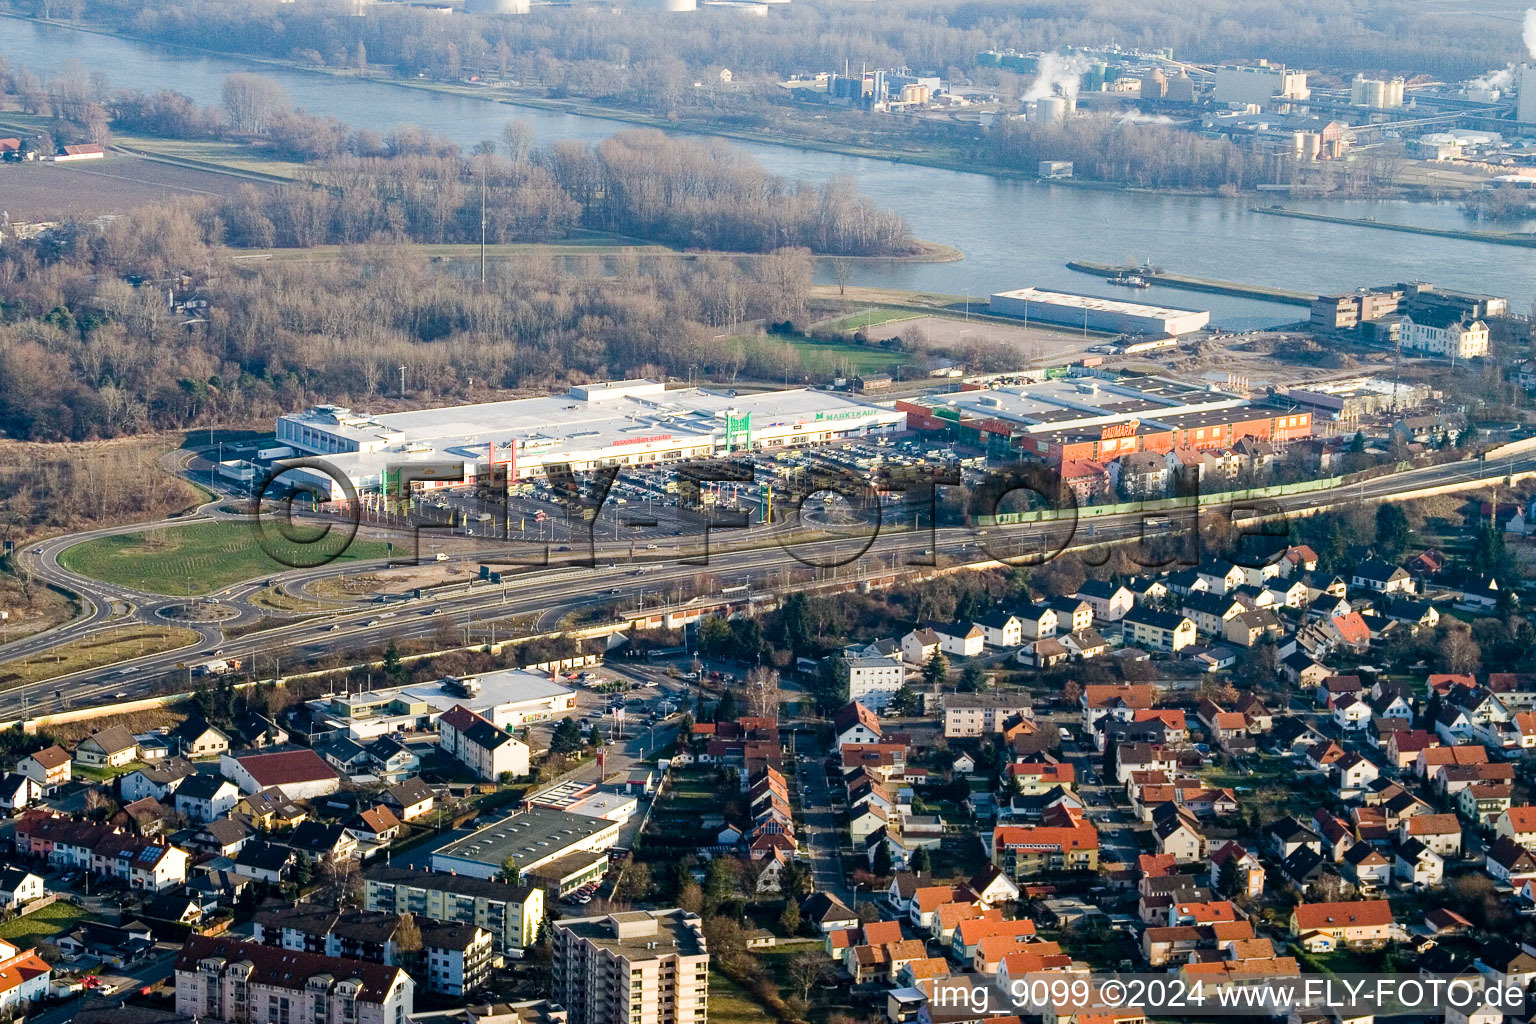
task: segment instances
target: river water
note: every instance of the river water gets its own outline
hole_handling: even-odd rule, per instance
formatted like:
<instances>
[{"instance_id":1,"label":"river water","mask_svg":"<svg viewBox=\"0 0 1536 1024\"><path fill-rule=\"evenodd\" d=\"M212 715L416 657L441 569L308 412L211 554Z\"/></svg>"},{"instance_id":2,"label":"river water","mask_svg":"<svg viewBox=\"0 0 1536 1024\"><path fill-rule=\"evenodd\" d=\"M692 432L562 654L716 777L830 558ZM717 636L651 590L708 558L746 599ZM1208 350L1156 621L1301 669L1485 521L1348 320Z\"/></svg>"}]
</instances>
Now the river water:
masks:
<instances>
[{"instance_id":1,"label":"river water","mask_svg":"<svg viewBox=\"0 0 1536 1024\"><path fill-rule=\"evenodd\" d=\"M1097 190L1030 182L761 144L743 144L771 173L815 183L849 173L872 199L903 214L917 236L957 247L967 254L963 261L933 264L866 262L857 267L852 283L978 295L1031 284L1212 311L1215 323L1239 329L1292 321L1306 314L1298 307L1156 288L1130 293L1064 268L1069 259L1123 262L1147 260L1175 272L1326 294L1379 283L1416 280L1510 296L1516 310L1528 310L1536 296L1536 250L1267 216L1249 211L1255 201ZM535 125L541 143L561 138L596 140L625 127L622 123L289 70L255 69L281 82L298 106L382 133L401 123L415 123L466 145L497 136L504 121L517 116ZM172 88L205 105L218 104L224 75L254 69L248 63L0 17L0 54L46 79L71 58L109 74L113 87ZM1440 227L1471 227L1454 203L1325 200L1285 203L1314 212Z\"/></svg>"}]
</instances>

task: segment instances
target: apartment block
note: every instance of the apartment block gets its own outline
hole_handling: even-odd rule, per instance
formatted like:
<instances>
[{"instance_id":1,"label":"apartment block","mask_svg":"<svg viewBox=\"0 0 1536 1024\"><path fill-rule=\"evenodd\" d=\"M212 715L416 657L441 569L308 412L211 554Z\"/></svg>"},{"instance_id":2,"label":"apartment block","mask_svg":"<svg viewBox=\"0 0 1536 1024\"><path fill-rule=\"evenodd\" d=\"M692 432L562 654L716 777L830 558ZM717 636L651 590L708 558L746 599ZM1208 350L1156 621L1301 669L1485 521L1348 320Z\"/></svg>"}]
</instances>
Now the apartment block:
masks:
<instances>
[{"instance_id":1,"label":"apartment block","mask_svg":"<svg viewBox=\"0 0 1536 1024\"><path fill-rule=\"evenodd\" d=\"M708 1018L708 983L709 955L699 916L679 909L659 911L633 911L597 917L555 921L552 932L552 998L569 1012L569 1024L704 1024Z\"/></svg>"}]
</instances>

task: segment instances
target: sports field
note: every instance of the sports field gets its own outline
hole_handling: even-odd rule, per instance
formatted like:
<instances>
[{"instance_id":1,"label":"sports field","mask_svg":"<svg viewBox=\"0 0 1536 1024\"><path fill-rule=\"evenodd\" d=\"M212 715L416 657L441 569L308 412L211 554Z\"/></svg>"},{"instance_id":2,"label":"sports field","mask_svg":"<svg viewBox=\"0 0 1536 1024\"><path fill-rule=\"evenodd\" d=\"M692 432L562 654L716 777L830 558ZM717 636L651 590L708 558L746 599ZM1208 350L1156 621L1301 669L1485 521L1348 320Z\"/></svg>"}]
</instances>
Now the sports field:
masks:
<instances>
[{"instance_id":1,"label":"sports field","mask_svg":"<svg viewBox=\"0 0 1536 1024\"><path fill-rule=\"evenodd\" d=\"M146 592L178 596L203 595L241 581L299 566L319 565L326 556L338 554L334 562L344 563L387 557L386 544L354 538L350 545L345 544L345 531L337 528L316 544L285 542L269 529L267 546L281 561L268 556L253 525L240 522L217 522L180 526L90 540L64 550L59 559L66 568L81 575Z\"/></svg>"}]
</instances>

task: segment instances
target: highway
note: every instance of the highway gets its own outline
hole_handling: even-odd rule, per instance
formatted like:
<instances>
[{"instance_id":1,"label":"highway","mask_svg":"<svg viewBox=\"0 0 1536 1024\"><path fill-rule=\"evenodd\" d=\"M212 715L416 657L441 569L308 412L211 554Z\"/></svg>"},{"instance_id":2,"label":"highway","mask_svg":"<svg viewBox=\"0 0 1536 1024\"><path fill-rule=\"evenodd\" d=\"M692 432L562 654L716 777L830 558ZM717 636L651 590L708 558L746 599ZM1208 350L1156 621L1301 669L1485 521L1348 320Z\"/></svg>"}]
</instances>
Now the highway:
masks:
<instances>
[{"instance_id":1,"label":"highway","mask_svg":"<svg viewBox=\"0 0 1536 1024\"><path fill-rule=\"evenodd\" d=\"M290 594L314 579L386 567L387 560L299 569L237 584L209 596L238 610L238 617L215 624L193 625L201 637L198 645L40 682L14 686L0 694L0 721L98 703L109 693L145 696L165 689L164 675L179 665L213 657L257 654L294 668L311 659L377 648L391 640L434 635L440 613L452 614L458 627L486 635L496 620L529 615L547 629L569 612L607 602L634 610L662 599L705 572L721 579L751 576L754 592L785 592L817 582L851 581L898 571L928 573L934 556L943 564L984 563L992 559L1038 558L1065 549L1082 551L1102 544L1132 542L1144 534L1143 512L1095 518L1090 525L1056 523L993 527L980 531L966 527L878 532L877 536L807 541L786 550L782 530L775 532L780 541L749 550L719 551L720 543L738 539L745 531L717 532L707 557L700 537L669 538L642 561L630 561L631 542L597 543L594 568L567 564L520 570L503 586L486 584L440 597L380 604L361 604L350 610L260 627L268 613L249 604L251 595L278 580ZM0 673L3 662L109 626L114 610L152 621L159 609L188 600L148 594L80 577L59 565L58 553L81 540L167 525L163 522L105 529L51 539L20 552L40 578L80 594L85 613L65 626L0 646ZM1536 472L1536 454L1526 454L1492 465L1472 460L1412 470L1342 487L1237 504L1239 508L1294 515L1346 502L1375 502L1431 487L1496 483L1507 475ZM220 514L213 503L172 523L206 521ZM507 547L453 556L470 562L491 561ZM552 552L551 559L584 557L579 542L570 553ZM1189 513L1156 513L1171 520L1189 522ZM236 624L243 632L227 640L224 630ZM1197 562L1200 553L1191 550L1180 561Z\"/></svg>"}]
</instances>

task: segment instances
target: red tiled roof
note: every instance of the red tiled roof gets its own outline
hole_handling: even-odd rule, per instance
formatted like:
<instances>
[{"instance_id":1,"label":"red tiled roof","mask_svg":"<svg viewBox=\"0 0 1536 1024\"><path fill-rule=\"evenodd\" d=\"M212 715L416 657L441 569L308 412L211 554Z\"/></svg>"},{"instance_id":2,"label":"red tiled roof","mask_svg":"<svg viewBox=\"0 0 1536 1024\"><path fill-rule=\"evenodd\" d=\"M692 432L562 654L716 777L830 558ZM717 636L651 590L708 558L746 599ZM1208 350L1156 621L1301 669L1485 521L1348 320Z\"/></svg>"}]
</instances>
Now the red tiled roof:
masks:
<instances>
[{"instance_id":1,"label":"red tiled roof","mask_svg":"<svg viewBox=\"0 0 1536 1024\"><path fill-rule=\"evenodd\" d=\"M70 763L71 755L58 745L52 745L27 755L45 769L52 769Z\"/></svg>"},{"instance_id":2,"label":"red tiled roof","mask_svg":"<svg viewBox=\"0 0 1536 1024\"><path fill-rule=\"evenodd\" d=\"M1001 849L1013 846L1044 848L1054 847L1064 852L1072 850L1097 850L1099 846L1098 834L1091 824L1084 822L1074 827L1030 826L1001 826L994 830L994 849Z\"/></svg>"},{"instance_id":3,"label":"red tiled roof","mask_svg":"<svg viewBox=\"0 0 1536 1024\"><path fill-rule=\"evenodd\" d=\"M1390 905L1385 899L1364 901L1300 904L1295 908L1294 913L1298 928L1309 931L1328 928L1375 927L1393 924L1393 917Z\"/></svg>"},{"instance_id":4,"label":"red tiled roof","mask_svg":"<svg viewBox=\"0 0 1536 1024\"><path fill-rule=\"evenodd\" d=\"M305 749L241 757L236 760L262 788L309 781L340 779L338 773L313 750Z\"/></svg>"},{"instance_id":5,"label":"red tiled roof","mask_svg":"<svg viewBox=\"0 0 1536 1024\"><path fill-rule=\"evenodd\" d=\"M50 972L51 966L40 958L34 950L29 949L4 963L0 963L0 993L11 992L32 979Z\"/></svg>"}]
</instances>

